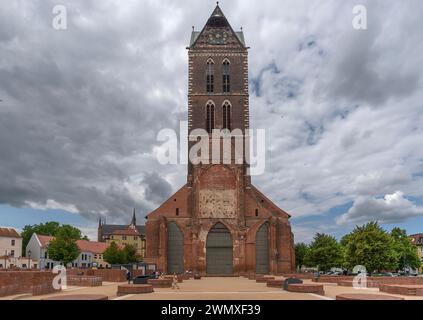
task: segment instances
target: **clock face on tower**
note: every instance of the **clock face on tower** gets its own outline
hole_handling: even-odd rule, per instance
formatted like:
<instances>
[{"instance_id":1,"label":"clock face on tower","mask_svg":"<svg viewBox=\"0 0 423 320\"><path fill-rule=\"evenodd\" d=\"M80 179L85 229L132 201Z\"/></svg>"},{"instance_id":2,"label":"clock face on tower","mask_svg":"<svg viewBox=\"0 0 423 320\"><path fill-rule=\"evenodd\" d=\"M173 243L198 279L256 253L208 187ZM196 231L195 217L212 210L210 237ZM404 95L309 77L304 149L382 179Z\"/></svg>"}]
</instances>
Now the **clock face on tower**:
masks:
<instances>
[{"instance_id":1,"label":"clock face on tower","mask_svg":"<svg viewBox=\"0 0 423 320\"><path fill-rule=\"evenodd\" d=\"M214 45L225 45L228 39L228 35L226 31L211 29L208 36L208 43Z\"/></svg>"}]
</instances>

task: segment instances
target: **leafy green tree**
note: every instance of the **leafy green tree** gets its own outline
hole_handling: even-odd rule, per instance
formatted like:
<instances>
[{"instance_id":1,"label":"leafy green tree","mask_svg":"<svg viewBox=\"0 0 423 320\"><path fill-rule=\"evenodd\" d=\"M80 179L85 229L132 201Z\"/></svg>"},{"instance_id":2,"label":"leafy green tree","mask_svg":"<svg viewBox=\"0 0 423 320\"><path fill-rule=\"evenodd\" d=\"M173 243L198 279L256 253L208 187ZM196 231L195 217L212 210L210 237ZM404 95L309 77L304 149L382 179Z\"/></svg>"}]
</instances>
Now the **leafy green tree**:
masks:
<instances>
[{"instance_id":1,"label":"leafy green tree","mask_svg":"<svg viewBox=\"0 0 423 320\"><path fill-rule=\"evenodd\" d=\"M115 242L112 242L109 247L105 250L104 255L103 253L104 260L110 264L121 264L134 263L139 261L139 258L137 254L137 251L135 247L131 245L126 245L123 249L119 248Z\"/></svg>"},{"instance_id":2,"label":"leafy green tree","mask_svg":"<svg viewBox=\"0 0 423 320\"><path fill-rule=\"evenodd\" d=\"M64 228L72 229L71 233L78 239L89 240L86 236L81 237L81 231L78 229L69 225L60 225L60 223L51 221L53 222L48 222L39 224L31 225L26 225L23 229L21 234L22 238L22 255L25 256L26 254L26 247L33 233L38 233L36 234L43 235L52 236L56 237L59 231Z\"/></svg>"},{"instance_id":3,"label":"leafy green tree","mask_svg":"<svg viewBox=\"0 0 423 320\"><path fill-rule=\"evenodd\" d=\"M410 239L407 235L405 230L398 228L393 228L390 234L393 240L393 247L396 253L397 257L397 263L396 270L402 270L407 267L415 268L419 268L421 263L415 246L412 243Z\"/></svg>"},{"instance_id":4,"label":"leafy green tree","mask_svg":"<svg viewBox=\"0 0 423 320\"><path fill-rule=\"evenodd\" d=\"M397 265L397 255L394 249L394 242L392 237L386 231L381 228L377 222L371 222L361 226L356 226L352 232L344 237L341 241L345 258L346 266L350 269L357 265L364 265L369 273L370 272L385 270L393 270Z\"/></svg>"},{"instance_id":5,"label":"leafy green tree","mask_svg":"<svg viewBox=\"0 0 423 320\"><path fill-rule=\"evenodd\" d=\"M104 251L103 256L104 260L110 264L119 264L124 263L124 258L122 250L120 250L115 242L112 242L108 248Z\"/></svg>"},{"instance_id":6,"label":"leafy green tree","mask_svg":"<svg viewBox=\"0 0 423 320\"><path fill-rule=\"evenodd\" d=\"M139 258L137 254L137 250L135 246L127 244L123 249L123 254L125 262L123 263L135 263L139 261Z\"/></svg>"},{"instance_id":7,"label":"leafy green tree","mask_svg":"<svg viewBox=\"0 0 423 320\"><path fill-rule=\"evenodd\" d=\"M295 255L296 267L299 268L300 268L305 265L304 262L305 257L308 250L308 246L304 243L297 243L295 246Z\"/></svg>"},{"instance_id":8,"label":"leafy green tree","mask_svg":"<svg viewBox=\"0 0 423 320\"><path fill-rule=\"evenodd\" d=\"M75 228L69 225L65 225L59 229L54 239L49 243L48 248L48 254L51 259L61 262L65 266L75 260L80 254L80 250L76 242L80 237L80 232L75 232Z\"/></svg>"},{"instance_id":9,"label":"leafy green tree","mask_svg":"<svg viewBox=\"0 0 423 320\"><path fill-rule=\"evenodd\" d=\"M317 233L305 254L305 259L304 263L308 266L318 266L319 270L326 271L333 267L337 267L341 266L342 262L342 251L340 245L334 237L325 234Z\"/></svg>"}]
</instances>

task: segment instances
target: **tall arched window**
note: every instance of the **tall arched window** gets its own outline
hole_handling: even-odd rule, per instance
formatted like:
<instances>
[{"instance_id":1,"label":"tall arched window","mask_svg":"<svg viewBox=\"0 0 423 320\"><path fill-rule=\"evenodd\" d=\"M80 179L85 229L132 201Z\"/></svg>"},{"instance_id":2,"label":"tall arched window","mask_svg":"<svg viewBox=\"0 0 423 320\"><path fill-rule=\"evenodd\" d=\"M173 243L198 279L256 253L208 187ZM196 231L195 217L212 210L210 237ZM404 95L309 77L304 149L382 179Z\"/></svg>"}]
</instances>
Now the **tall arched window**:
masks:
<instances>
[{"instance_id":1,"label":"tall arched window","mask_svg":"<svg viewBox=\"0 0 423 320\"><path fill-rule=\"evenodd\" d=\"M211 134L213 129L214 129L215 115L215 107L213 103L214 102L209 101L206 106L206 129L209 134Z\"/></svg>"},{"instance_id":2,"label":"tall arched window","mask_svg":"<svg viewBox=\"0 0 423 320\"><path fill-rule=\"evenodd\" d=\"M223 105L223 129L226 129L231 130L231 106L229 102L227 101L225 101Z\"/></svg>"},{"instance_id":3,"label":"tall arched window","mask_svg":"<svg viewBox=\"0 0 423 320\"><path fill-rule=\"evenodd\" d=\"M214 63L212 59L208 59L207 64L206 78L207 86L206 91L207 89L207 93L213 93L214 91Z\"/></svg>"},{"instance_id":4,"label":"tall arched window","mask_svg":"<svg viewBox=\"0 0 423 320\"><path fill-rule=\"evenodd\" d=\"M225 59L223 63L223 92L225 93L229 93L230 91L230 63L228 59Z\"/></svg>"}]
</instances>

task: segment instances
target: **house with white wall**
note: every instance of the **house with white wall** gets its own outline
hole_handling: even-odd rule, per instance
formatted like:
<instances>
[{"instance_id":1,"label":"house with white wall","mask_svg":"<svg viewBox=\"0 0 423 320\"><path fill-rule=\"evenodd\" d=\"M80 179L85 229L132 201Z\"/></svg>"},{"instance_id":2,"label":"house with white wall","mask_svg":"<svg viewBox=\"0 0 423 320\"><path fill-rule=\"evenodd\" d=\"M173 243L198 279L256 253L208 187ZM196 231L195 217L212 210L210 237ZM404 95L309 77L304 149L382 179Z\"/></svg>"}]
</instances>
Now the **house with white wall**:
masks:
<instances>
[{"instance_id":1,"label":"house with white wall","mask_svg":"<svg viewBox=\"0 0 423 320\"><path fill-rule=\"evenodd\" d=\"M39 269L52 269L54 266L59 264L58 262L50 259L48 255L48 246L49 242L55 238L51 236L40 235L33 233L27 245L26 250L26 257L30 254L32 259L38 260Z\"/></svg>"},{"instance_id":2,"label":"house with white wall","mask_svg":"<svg viewBox=\"0 0 423 320\"><path fill-rule=\"evenodd\" d=\"M109 244L84 240L77 240L76 242L80 250L79 257L66 267L83 268L89 268L95 266L99 266L99 261L102 261L102 255L109 245ZM51 269L55 266L60 264L60 263L51 259L48 254L48 245L55 237L39 235L34 233L31 238L26 248L27 256L30 250L31 252L31 256L35 259L39 259L39 269Z\"/></svg>"}]
</instances>

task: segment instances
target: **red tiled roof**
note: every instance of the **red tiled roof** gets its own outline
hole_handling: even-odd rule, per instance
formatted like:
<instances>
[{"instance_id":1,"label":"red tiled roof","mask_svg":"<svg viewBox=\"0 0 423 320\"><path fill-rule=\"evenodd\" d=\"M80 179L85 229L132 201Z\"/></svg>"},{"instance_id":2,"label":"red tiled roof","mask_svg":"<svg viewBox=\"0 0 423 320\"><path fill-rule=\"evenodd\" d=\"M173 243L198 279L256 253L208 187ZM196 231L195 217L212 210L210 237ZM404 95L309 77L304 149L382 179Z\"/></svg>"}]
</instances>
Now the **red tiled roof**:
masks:
<instances>
[{"instance_id":1,"label":"red tiled roof","mask_svg":"<svg viewBox=\"0 0 423 320\"><path fill-rule=\"evenodd\" d=\"M102 254L109 246L109 244L107 243L99 242L95 242L84 240L79 240L76 242L81 251L86 252L90 252L96 254Z\"/></svg>"},{"instance_id":2,"label":"red tiled roof","mask_svg":"<svg viewBox=\"0 0 423 320\"><path fill-rule=\"evenodd\" d=\"M49 244L49 242L53 240L55 238L51 236L39 235L37 233L37 236L39 240L41 243L41 247L44 248Z\"/></svg>"},{"instance_id":3,"label":"red tiled roof","mask_svg":"<svg viewBox=\"0 0 423 320\"><path fill-rule=\"evenodd\" d=\"M409 235L409 238L411 238L413 243L420 243L420 245L423 241L422 242L423 234L421 233L419 234L417 234Z\"/></svg>"},{"instance_id":4,"label":"red tiled roof","mask_svg":"<svg viewBox=\"0 0 423 320\"><path fill-rule=\"evenodd\" d=\"M96 242L84 240L77 240L76 242L80 250L84 252L91 252L95 254L102 254L109 246L109 244L101 242ZM55 238L51 236L39 235L37 235L39 240L40 240L42 248L45 248L49 243L51 241Z\"/></svg>"},{"instance_id":5,"label":"red tiled roof","mask_svg":"<svg viewBox=\"0 0 423 320\"><path fill-rule=\"evenodd\" d=\"M15 229L11 228L0 228L0 237L20 238L22 238L21 237L17 231Z\"/></svg>"}]
</instances>

